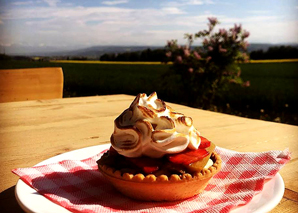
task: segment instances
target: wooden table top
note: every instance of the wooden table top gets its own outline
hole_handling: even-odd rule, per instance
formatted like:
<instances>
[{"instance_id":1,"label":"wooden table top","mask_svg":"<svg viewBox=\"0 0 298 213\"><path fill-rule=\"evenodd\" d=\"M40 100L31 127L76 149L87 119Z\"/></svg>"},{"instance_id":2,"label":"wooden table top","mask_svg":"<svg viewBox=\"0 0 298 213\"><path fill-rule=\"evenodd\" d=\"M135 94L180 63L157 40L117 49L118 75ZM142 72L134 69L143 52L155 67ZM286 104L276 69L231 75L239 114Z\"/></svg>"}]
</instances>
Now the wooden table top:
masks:
<instances>
[{"instance_id":1,"label":"wooden table top","mask_svg":"<svg viewBox=\"0 0 298 213\"><path fill-rule=\"evenodd\" d=\"M73 150L85 147L107 143L113 130L113 120L125 109L130 105L134 97L126 95L110 95L108 96L101 96L32 101L0 103L0 175L1 179L0 186L0 204L2 212L22 212L15 199L14 190L18 177L10 172L13 168L30 167L48 158ZM256 152L274 150L282 150L289 148L292 153L292 159L280 172L285 184L285 193L281 203L271 212L298 212L298 126L289 125L244 118L192 108L180 105L168 103L175 110L193 118L194 124L201 134L214 142L218 146L237 151Z\"/></svg>"}]
</instances>

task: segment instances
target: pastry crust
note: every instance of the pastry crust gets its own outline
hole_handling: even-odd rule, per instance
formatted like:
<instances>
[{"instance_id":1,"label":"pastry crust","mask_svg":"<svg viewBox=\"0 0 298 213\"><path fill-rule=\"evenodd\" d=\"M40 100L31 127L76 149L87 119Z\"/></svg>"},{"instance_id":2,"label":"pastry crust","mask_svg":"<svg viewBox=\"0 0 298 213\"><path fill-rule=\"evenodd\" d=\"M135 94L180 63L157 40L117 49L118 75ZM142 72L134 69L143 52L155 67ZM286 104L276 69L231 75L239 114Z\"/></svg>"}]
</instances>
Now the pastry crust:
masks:
<instances>
[{"instance_id":1,"label":"pastry crust","mask_svg":"<svg viewBox=\"0 0 298 213\"><path fill-rule=\"evenodd\" d=\"M146 201L172 201L185 199L193 196L203 191L207 185L210 179L220 170L221 166L221 159L219 155L215 152L213 152L210 158L214 161L213 165L208 168L196 173L192 174L187 173L180 176L176 174L173 174L169 177L165 175L161 175L157 177L153 174L146 175L140 174L135 175L127 173L122 174L120 171L102 164L100 160L98 162L98 168L99 170L115 188L123 194L131 198Z\"/></svg>"}]
</instances>

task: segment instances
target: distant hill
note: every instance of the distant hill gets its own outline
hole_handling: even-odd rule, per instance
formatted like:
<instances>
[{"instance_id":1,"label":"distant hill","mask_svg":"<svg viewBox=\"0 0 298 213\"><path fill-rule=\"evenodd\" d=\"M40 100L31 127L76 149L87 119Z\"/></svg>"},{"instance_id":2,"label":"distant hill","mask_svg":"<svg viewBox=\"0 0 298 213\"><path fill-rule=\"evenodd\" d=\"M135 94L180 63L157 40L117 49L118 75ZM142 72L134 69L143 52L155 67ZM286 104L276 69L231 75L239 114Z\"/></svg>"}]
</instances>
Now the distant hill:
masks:
<instances>
[{"instance_id":1,"label":"distant hill","mask_svg":"<svg viewBox=\"0 0 298 213\"><path fill-rule=\"evenodd\" d=\"M8 47L5 47L0 45L0 49L2 54L13 55L36 56L49 56L47 57L56 56L78 56L92 58L98 58L102 55L106 53L119 53L128 52L141 51L150 48L150 49L154 49L163 48L163 46L94 46L86 48L83 48L71 50L65 50L61 51L56 47L40 47L22 46L16 45Z\"/></svg>"},{"instance_id":2,"label":"distant hill","mask_svg":"<svg viewBox=\"0 0 298 213\"><path fill-rule=\"evenodd\" d=\"M152 50L162 48L164 48L164 46L92 46L94 47L85 48L73 51L66 51L62 55L60 51L60 55L76 56L95 57L99 57L104 54L107 53L117 53L130 52L141 51L149 48ZM278 46L280 45L270 44L250 44L248 48L248 52L249 52L253 51L262 49L261 50L265 51L269 48L273 46ZM298 44L295 45L298 47Z\"/></svg>"},{"instance_id":3,"label":"distant hill","mask_svg":"<svg viewBox=\"0 0 298 213\"><path fill-rule=\"evenodd\" d=\"M44 47L46 46L40 47L22 46L18 46L14 45L16 46L6 47L0 46L0 53L4 53L8 55L13 55L36 56L45 56L52 57L56 56L65 57L69 56L70 57L84 57L97 59L101 56L106 53L117 53L130 52L141 51L149 48L152 50L162 48L165 46L106 46L92 46L92 47L61 51L58 47ZM254 43L249 45L248 52L259 50L267 51L269 47L284 45L290 45L298 48L298 44L261 44Z\"/></svg>"},{"instance_id":4,"label":"distant hill","mask_svg":"<svg viewBox=\"0 0 298 213\"><path fill-rule=\"evenodd\" d=\"M151 50L155 49L164 48L161 46L94 46L92 47L86 48L73 51L69 51L64 53L64 55L73 56L81 56L95 58L97 57L98 58L102 55L106 53L117 53L130 52L141 51L150 48Z\"/></svg>"}]
</instances>

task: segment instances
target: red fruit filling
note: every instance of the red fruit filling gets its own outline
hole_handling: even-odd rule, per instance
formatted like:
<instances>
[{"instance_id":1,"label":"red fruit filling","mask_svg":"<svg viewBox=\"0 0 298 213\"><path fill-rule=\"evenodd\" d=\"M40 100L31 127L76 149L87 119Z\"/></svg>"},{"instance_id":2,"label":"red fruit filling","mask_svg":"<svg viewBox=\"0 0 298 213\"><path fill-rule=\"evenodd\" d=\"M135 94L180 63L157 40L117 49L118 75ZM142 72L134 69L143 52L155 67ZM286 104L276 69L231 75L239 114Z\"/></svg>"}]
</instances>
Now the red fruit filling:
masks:
<instances>
[{"instance_id":1,"label":"red fruit filling","mask_svg":"<svg viewBox=\"0 0 298 213\"><path fill-rule=\"evenodd\" d=\"M138 158L125 158L129 161L135 165L139 168L143 170L143 172L148 173L146 174L152 173L158 170L160 166L161 162L160 163L159 159L155 159L147 157L140 157Z\"/></svg>"},{"instance_id":2,"label":"red fruit filling","mask_svg":"<svg viewBox=\"0 0 298 213\"><path fill-rule=\"evenodd\" d=\"M199 148L202 149L204 149L208 147L210 147L211 143L209 140L201 136L200 135L201 141Z\"/></svg>"},{"instance_id":3,"label":"red fruit filling","mask_svg":"<svg viewBox=\"0 0 298 213\"><path fill-rule=\"evenodd\" d=\"M203 159L205 157L209 155L209 153L207 150L203 149L198 149L194 150L186 149L186 150L180 153L169 155L168 156L169 161L170 161L173 163L179 164L188 165L192 163L196 162Z\"/></svg>"},{"instance_id":4,"label":"red fruit filling","mask_svg":"<svg viewBox=\"0 0 298 213\"><path fill-rule=\"evenodd\" d=\"M199 148L195 150L189 149L188 148L182 152L174 154L168 154L161 158L157 159L143 156L144 157L132 158L126 157L121 155L111 146L108 152L104 154L100 160L102 164L108 165L124 173L126 172L135 174L139 173L148 174L153 174L157 175L164 174L168 175L175 174L182 174L186 172L193 172L200 171L204 166L205 157L210 156L210 153L213 152L215 146L209 140L205 138L200 136L201 142Z\"/></svg>"}]
</instances>

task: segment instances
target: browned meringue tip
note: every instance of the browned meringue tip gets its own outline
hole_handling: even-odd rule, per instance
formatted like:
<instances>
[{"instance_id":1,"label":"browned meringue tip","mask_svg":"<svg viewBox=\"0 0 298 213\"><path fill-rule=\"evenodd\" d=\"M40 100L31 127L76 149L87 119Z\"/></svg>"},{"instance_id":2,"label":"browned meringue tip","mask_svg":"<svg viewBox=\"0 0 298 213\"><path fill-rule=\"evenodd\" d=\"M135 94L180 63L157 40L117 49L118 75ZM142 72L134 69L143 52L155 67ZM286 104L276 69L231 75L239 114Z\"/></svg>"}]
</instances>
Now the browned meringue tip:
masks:
<instances>
[{"instance_id":1,"label":"browned meringue tip","mask_svg":"<svg viewBox=\"0 0 298 213\"><path fill-rule=\"evenodd\" d=\"M211 158L214 163L208 169L204 169L200 172L192 174L187 173L180 176L176 174L172 174L169 178L167 175L161 175L157 177L153 174L146 175L140 174L135 174L126 173L122 174L119 170L100 164L99 160L98 169L110 183L119 191L123 194L131 198L139 200L148 201L174 201L189 198L202 192L205 188L212 177L220 170L221 166L221 158L217 153L213 152Z\"/></svg>"}]
</instances>

